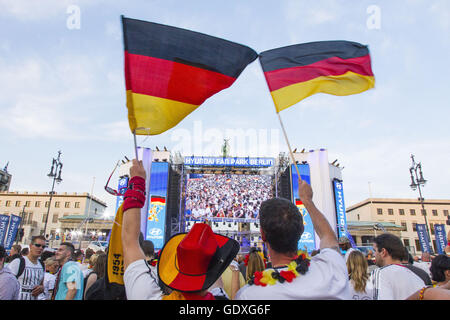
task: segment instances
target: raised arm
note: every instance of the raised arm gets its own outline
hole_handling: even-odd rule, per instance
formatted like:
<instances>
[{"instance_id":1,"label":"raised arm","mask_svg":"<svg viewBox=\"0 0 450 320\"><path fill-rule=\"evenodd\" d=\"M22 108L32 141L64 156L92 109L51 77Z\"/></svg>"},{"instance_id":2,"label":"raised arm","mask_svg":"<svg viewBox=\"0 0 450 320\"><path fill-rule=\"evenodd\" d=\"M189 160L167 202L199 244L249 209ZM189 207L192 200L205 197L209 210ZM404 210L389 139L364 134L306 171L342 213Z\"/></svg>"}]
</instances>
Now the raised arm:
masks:
<instances>
[{"instance_id":1,"label":"raised arm","mask_svg":"<svg viewBox=\"0 0 450 320\"><path fill-rule=\"evenodd\" d=\"M139 241L141 214L141 208L145 202L145 183L146 173L142 163L133 158L130 170L130 184L133 188L128 190L125 194L124 209L122 225L122 241L124 264L125 271L132 262L146 258L140 246ZM127 196L131 198L127 199L126 200ZM144 194L142 191L143 187Z\"/></svg>"},{"instance_id":2,"label":"raised arm","mask_svg":"<svg viewBox=\"0 0 450 320\"><path fill-rule=\"evenodd\" d=\"M335 234L333 230L324 215L320 212L312 201L313 193L311 186L303 180L299 180L299 194L300 198L310 215L315 231L318 235L320 239L320 249L331 248L339 251L338 242Z\"/></svg>"}]
</instances>

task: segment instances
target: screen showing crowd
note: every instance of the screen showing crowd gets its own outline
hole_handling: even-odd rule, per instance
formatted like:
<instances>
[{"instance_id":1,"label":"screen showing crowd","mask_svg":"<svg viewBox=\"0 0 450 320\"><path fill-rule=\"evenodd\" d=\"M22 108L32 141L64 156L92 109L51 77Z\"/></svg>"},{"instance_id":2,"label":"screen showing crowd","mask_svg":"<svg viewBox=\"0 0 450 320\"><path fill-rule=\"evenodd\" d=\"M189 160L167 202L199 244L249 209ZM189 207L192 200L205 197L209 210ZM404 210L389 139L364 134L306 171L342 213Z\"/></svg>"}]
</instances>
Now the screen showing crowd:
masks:
<instances>
[{"instance_id":1,"label":"screen showing crowd","mask_svg":"<svg viewBox=\"0 0 450 320\"><path fill-rule=\"evenodd\" d=\"M207 219L213 221L242 219L248 221L257 220L259 217L259 210L260 206L263 201L273 197L273 187L272 177L268 175L249 175L227 174L190 174L187 181L186 191L185 214L187 220L200 220Z\"/></svg>"}]
</instances>

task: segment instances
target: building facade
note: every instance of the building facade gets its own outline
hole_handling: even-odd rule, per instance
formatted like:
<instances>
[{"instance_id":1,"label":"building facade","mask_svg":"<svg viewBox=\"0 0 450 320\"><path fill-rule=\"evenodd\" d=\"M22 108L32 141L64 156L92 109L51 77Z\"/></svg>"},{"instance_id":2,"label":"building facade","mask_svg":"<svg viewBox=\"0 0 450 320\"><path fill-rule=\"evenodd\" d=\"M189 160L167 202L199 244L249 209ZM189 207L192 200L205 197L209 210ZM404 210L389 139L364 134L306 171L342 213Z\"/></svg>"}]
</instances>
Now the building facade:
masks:
<instances>
[{"instance_id":1,"label":"building facade","mask_svg":"<svg viewBox=\"0 0 450 320\"><path fill-rule=\"evenodd\" d=\"M49 240L63 240L70 234L69 238L73 238L71 233L75 231L90 234L94 233L98 234L102 234L110 230L112 226L112 221L103 219L103 214L107 206L106 203L97 198L86 193L69 193L65 192L59 193L54 192L50 205L50 192L25 192L0 192L0 214L13 215L22 216L23 237L21 243L27 244L32 236L43 234L48 211L48 217L46 229L46 235Z\"/></svg>"},{"instance_id":2,"label":"building facade","mask_svg":"<svg viewBox=\"0 0 450 320\"><path fill-rule=\"evenodd\" d=\"M360 221L369 221L381 223L385 223L401 226L400 236L405 246L408 247L411 253L421 254L421 248L416 227L417 224L425 224L425 219L422 210L421 202L416 199L373 198L369 198L347 208L347 219L357 224ZM446 235L450 228L446 223L447 218L450 210L450 200L424 200L425 213L428 221L428 225L435 253L437 249L434 228L434 224L445 224Z\"/></svg>"}]
</instances>

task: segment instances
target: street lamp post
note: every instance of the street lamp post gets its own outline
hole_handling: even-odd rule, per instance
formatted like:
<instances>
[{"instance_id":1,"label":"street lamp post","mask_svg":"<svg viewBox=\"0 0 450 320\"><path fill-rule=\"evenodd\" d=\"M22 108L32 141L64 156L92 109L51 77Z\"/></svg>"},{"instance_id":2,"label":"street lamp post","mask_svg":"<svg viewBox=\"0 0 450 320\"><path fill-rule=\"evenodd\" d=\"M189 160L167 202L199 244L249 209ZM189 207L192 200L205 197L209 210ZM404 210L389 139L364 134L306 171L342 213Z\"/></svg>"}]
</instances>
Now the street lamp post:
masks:
<instances>
[{"instance_id":1,"label":"street lamp post","mask_svg":"<svg viewBox=\"0 0 450 320\"><path fill-rule=\"evenodd\" d=\"M50 194L49 204L45 221L45 224L43 232L44 238L46 235L46 231L48 220L51 204L52 199L54 192L55 182L59 184L62 180L61 175L62 166L63 166L62 162L60 161L61 151L58 151L58 155L57 159L53 158L52 160L52 164L50 172L47 176L51 178L53 178L52 187Z\"/></svg>"},{"instance_id":2,"label":"street lamp post","mask_svg":"<svg viewBox=\"0 0 450 320\"><path fill-rule=\"evenodd\" d=\"M422 213L424 217L426 230L428 238L431 243L429 243L431 254L433 253L433 247L427 219L427 215L424 206L424 198L422 197L421 186L424 186L428 180L424 180L421 166L421 162L417 163L415 162L414 155L411 155L412 163L410 168L411 182L410 186L412 190L418 189L419 193L419 200L421 204L422 209Z\"/></svg>"}]
</instances>

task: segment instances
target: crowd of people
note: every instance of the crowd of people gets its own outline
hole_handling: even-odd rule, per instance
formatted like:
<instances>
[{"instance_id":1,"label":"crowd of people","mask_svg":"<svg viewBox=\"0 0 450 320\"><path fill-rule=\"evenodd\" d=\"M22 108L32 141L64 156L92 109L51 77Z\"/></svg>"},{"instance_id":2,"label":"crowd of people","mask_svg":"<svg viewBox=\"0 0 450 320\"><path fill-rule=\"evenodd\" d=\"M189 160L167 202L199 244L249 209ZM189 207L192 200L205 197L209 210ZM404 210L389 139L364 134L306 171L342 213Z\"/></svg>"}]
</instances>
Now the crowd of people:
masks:
<instances>
[{"instance_id":1,"label":"crowd of people","mask_svg":"<svg viewBox=\"0 0 450 320\"><path fill-rule=\"evenodd\" d=\"M262 202L273 197L272 184L271 177L266 175L246 175L226 174L222 175L206 174L202 174L201 177L191 178L187 181L186 191L185 214L186 218L196 220L201 220L207 218L229 218L258 219L259 209Z\"/></svg>"},{"instance_id":2,"label":"crowd of people","mask_svg":"<svg viewBox=\"0 0 450 320\"><path fill-rule=\"evenodd\" d=\"M13 245L8 256L4 247L0 245L0 300L83 300L90 287L97 279L103 277L106 269L106 253L100 250L96 252L89 248L84 252L76 249L71 242L63 242L55 252L46 249L46 240L44 236L34 236L31 240L28 252L21 251L21 245Z\"/></svg>"},{"instance_id":3,"label":"crowd of people","mask_svg":"<svg viewBox=\"0 0 450 320\"><path fill-rule=\"evenodd\" d=\"M350 242L345 236L337 239L335 232L313 201L313 190L305 181L299 180L299 195L309 213L316 232L320 239L320 247L310 253L297 249L298 243L304 230L302 217L293 203L283 198L271 198L261 202L258 217L264 249L253 247L247 255L239 254L240 245L236 240L213 232L208 223L195 223L188 233L182 233L172 236L156 254L152 242L144 239L140 231L141 209L145 202L145 185L146 174L141 162L134 160L130 170L130 187L124 195L123 216L121 227L121 244L123 251L123 295L113 295L103 286L103 294L99 299L98 282L105 278L107 253L76 250L70 242L63 242L54 254L44 250L46 243L42 236L32 237L28 255L20 255L21 248L13 247L9 256L0 246L0 299L47 300L117 299L140 300L327 300L331 299L350 300L450 300L450 245L446 249L446 254L434 256L424 253L420 261L416 261L407 251L400 238L388 232L374 237L373 250L366 255L351 247Z\"/></svg>"}]
</instances>

